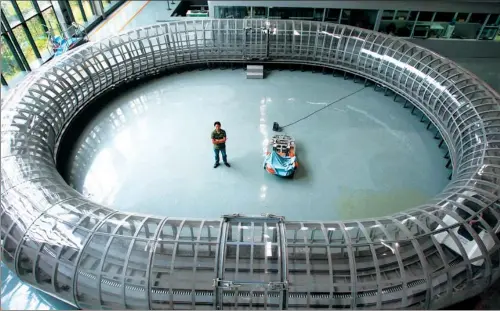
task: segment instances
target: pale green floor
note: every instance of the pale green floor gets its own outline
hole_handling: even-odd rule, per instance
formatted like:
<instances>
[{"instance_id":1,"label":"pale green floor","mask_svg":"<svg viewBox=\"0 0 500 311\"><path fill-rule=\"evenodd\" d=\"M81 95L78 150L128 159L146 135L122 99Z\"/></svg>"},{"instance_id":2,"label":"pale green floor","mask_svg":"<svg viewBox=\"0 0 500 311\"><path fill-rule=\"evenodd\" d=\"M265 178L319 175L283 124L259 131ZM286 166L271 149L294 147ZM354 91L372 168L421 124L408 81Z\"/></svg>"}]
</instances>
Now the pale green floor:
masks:
<instances>
[{"instance_id":1,"label":"pale green floor","mask_svg":"<svg viewBox=\"0 0 500 311\"><path fill-rule=\"evenodd\" d=\"M74 174L70 181L75 184L85 179L82 191L96 201L121 210L176 217L218 218L222 215L233 213L253 214L270 213L284 216L290 220L333 220L382 216L423 203L446 186L449 171L445 167L444 151L418 118L388 97L370 87L285 130L296 139L299 166L294 180L287 180L268 174L263 168L263 148L274 133L271 126L274 121L284 124L296 120L333 101L363 87L341 77L308 72L274 71L264 80L246 80L244 70L221 70L217 69L182 73L164 77L117 96L85 129L76 146L89 139L91 130L99 128L100 139L91 166L80 174ZM232 167L212 168L214 162L210 137L213 123L220 120L228 135L227 150ZM121 112L124 116L117 130L111 130L111 124L118 121ZM71 158L70 162L81 164L78 160Z\"/></svg>"}]
</instances>

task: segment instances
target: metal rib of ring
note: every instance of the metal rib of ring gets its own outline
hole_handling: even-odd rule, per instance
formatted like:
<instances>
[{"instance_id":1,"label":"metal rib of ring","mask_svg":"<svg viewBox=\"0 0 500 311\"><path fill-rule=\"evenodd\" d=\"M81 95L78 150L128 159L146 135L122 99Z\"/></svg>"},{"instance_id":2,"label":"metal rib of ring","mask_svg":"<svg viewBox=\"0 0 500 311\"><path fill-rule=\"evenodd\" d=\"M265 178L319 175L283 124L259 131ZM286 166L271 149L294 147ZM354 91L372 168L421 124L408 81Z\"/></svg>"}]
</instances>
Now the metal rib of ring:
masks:
<instances>
[{"instance_id":1,"label":"metal rib of ring","mask_svg":"<svg viewBox=\"0 0 500 311\"><path fill-rule=\"evenodd\" d=\"M81 308L145 309L184 308L220 309L225 308L440 308L478 294L500 277L500 202L500 96L474 75L444 57L399 38L349 26L309 21L226 20L204 19L157 24L133 30L96 42L90 42L51 61L32 73L3 100L1 120L1 217L2 261L24 281L52 295ZM250 61L261 63L303 64L346 72L393 93L421 111L448 148L454 176L448 186L425 205L381 218L323 222L293 222L271 215L257 217L227 215L220 219L202 220L156 217L117 211L92 202L67 185L56 169L54 155L63 132L75 115L102 93L129 81L188 65L204 65L216 63L246 63ZM81 149L81 158L90 157L92 148L100 140L97 132Z\"/></svg>"}]
</instances>

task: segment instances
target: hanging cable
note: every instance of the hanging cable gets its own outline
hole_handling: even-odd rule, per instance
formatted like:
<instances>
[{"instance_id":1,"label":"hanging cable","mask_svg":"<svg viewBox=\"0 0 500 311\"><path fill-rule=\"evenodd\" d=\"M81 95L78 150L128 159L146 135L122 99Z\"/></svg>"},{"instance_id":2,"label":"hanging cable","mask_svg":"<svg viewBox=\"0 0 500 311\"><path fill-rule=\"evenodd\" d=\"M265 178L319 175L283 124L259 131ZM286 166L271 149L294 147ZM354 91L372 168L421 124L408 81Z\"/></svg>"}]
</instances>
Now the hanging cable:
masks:
<instances>
[{"instance_id":1,"label":"hanging cable","mask_svg":"<svg viewBox=\"0 0 500 311\"><path fill-rule=\"evenodd\" d=\"M273 130L275 131L279 131L285 128L295 124L306 119L315 114L327 108L336 103L340 102L340 101L349 97L361 91L367 87L365 86L349 94L338 99L319 109L297 120L293 122L280 127L278 123L274 122L273 126Z\"/></svg>"}]
</instances>

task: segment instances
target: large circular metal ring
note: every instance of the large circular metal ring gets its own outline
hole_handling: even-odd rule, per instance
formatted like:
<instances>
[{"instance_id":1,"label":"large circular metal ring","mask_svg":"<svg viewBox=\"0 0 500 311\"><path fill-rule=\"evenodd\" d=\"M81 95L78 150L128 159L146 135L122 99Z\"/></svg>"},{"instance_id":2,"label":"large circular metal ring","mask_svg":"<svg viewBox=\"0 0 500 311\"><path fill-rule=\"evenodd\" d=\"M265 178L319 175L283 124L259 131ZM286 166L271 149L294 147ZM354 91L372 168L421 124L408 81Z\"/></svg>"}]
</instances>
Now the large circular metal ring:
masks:
<instances>
[{"instance_id":1,"label":"large circular metal ring","mask_svg":"<svg viewBox=\"0 0 500 311\"><path fill-rule=\"evenodd\" d=\"M51 61L32 73L3 100L1 122L1 210L2 260L23 280L82 309L221 308L440 308L479 293L500 276L499 204L500 174L500 96L474 75L435 53L399 38L349 26L309 21L224 20L204 19L157 24L127 32L96 42L92 42ZM453 178L443 192L424 205L397 214L375 219L322 222L291 222L269 214L257 217L228 215L218 220L176 219L121 212L93 203L66 184L55 167L55 150L65 129L77 113L104 92L129 81L188 65L221 63L285 63L310 65L344 71L371 81L404 98L427 116L448 146Z\"/></svg>"}]
</instances>

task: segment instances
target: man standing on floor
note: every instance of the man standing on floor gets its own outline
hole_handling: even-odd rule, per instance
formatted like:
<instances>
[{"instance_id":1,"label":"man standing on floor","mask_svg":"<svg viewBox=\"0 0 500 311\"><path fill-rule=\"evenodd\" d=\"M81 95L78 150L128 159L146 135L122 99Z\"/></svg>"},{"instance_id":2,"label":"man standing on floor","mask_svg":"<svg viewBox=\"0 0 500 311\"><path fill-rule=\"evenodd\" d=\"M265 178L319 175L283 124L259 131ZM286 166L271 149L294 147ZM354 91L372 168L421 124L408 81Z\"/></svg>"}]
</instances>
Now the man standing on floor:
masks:
<instances>
[{"instance_id":1,"label":"man standing on floor","mask_svg":"<svg viewBox=\"0 0 500 311\"><path fill-rule=\"evenodd\" d=\"M212 132L211 137L213 145L215 156L215 161L214 168L217 168L219 165L219 151L222 155L222 157L224 164L228 167L230 167L230 165L227 161L227 156L226 152L225 143L227 139L226 132L222 129L221 128L221 124L218 120L214 124L215 130Z\"/></svg>"}]
</instances>

